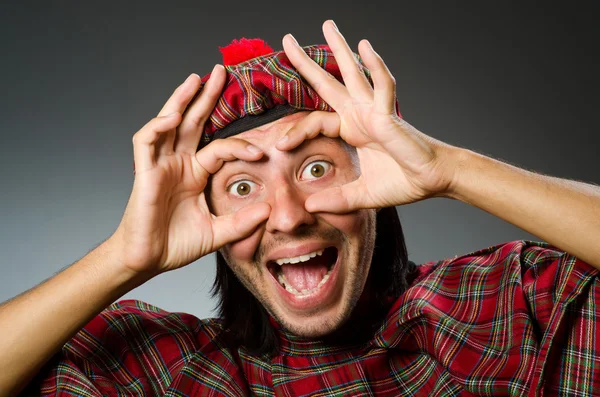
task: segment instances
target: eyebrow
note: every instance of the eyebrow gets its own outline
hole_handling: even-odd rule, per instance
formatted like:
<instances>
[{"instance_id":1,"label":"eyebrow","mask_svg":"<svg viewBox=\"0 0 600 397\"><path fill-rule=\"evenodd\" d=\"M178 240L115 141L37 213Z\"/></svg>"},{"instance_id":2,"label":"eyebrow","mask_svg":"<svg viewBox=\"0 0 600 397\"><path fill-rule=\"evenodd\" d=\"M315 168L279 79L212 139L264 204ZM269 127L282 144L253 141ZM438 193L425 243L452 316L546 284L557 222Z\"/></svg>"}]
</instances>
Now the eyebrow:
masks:
<instances>
[{"instance_id":1,"label":"eyebrow","mask_svg":"<svg viewBox=\"0 0 600 397\"><path fill-rule=\"evenodd\" d=\"M289 157L300 154L304 151L308 150L308 145L316 139L321 140L317 144L313 143L313 146L318 147L325 145L330 148L336 145L336 139L323 136L319 136L312 139L305 140L299 145L293 149L286 151L281 151ZM225 161L223 165L216 173L212 175L213 177L219 174L224 168L239 167L243 166L244 167L256 165L256 166L265 165L271 159L265 154L261 159L254 161L248 161L239 159L235 159L230 161ZM312 150L311 146L310 150Z\"/></svg>"}]
</instances>

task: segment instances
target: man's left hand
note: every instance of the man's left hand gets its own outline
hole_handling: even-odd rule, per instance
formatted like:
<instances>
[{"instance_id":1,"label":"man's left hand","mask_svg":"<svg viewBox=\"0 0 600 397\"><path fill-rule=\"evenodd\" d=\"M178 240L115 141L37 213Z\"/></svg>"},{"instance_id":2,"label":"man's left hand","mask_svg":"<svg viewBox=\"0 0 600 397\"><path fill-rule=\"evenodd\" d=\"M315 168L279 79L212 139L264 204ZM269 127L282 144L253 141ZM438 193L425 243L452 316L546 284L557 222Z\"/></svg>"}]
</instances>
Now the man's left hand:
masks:
<instances>
[{"instance_id":1,"label":"man's left hand","mask_svg":"<svg viewBox=\"0 0 600 397\"><path fill-rule=\"evenodd\" d=\"M373 83L373 88L361 70L354 55L333 21L326 21L323 26L324 35L338 63L345 84L340 83L306 55L291 35L284 36L283 47L290 61L322 98L333 108L335 112L314 112L287 133L277 144L279 150L291 150L306 140L321 134L332 138L340 137L349 144L357 148L361 172L360 177L352 183L324 190L311 196L306 203L307 211L348 212L363 208L379 208L405 204L435 196L443 196L452 188L455 166L455 149L418 131L396 113L396 81L381 58L366 40L359 42L359 53L366 67L370 70Z\"/></svg>"}]
</instances>

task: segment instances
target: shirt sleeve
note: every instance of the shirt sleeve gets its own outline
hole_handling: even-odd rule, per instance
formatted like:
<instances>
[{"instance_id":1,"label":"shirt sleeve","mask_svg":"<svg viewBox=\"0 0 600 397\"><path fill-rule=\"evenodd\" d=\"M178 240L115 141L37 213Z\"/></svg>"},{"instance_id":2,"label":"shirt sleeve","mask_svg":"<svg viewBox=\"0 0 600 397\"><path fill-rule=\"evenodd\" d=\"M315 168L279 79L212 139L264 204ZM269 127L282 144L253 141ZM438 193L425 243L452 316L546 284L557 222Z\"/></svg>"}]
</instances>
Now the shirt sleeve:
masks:
<instances>
[{"instance_id":1,"label":"shirt sleeve","mask_svg":"<svg viewBox=\"0 0 600 397\"><path fill-rule=\"evenodd\" d=\"M600 304L600 283L598 279L598 270L581 260L550 245L541 243L525 245L521 252L523 292L530 306L530 311L538 328L539 354L533 373L536 394L580 396L600 395L600 329L598 304Z\"/></svg>"},{"instance_id":2,"label":"shirt sleeve","mask_svg":"<svg viewBox=\"0 0 600 397\"><path fill-rule=\"evenodd\" d=\"M36 377L20 395L25 396L75 396L164 395L174 377L189 361L192 356L201 350L211 350L211 344L220 330L216 320L200 320L191 315L182 313L170 313L143 302L134 300L123 300L110 306L91 321L67 343L57 355L46 364Z\"/></svg>"}]
</instances>

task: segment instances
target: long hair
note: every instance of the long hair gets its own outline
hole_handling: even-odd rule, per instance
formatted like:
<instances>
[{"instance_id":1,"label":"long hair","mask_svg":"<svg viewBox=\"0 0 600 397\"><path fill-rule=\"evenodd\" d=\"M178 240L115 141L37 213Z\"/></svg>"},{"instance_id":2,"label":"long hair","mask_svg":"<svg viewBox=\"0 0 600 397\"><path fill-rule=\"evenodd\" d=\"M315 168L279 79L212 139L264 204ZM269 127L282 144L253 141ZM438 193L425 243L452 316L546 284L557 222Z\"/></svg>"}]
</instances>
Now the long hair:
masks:
<instances>
[{"instance_id":1,"label":"long hair","mask_svg":"<svg viewBox=\"0 0 600 397\"><path fill-rule=\"evenodd\" d=\"M270 321L268 312L262 305L242 284L227 264L223 256L217 251L216 262L216 277L211 290L212 296L218 298L217 310L227 332L236 344L242 345L251 353L257 355L275 355L279 349L278 336ZM409 261L403 233L399 217L395 207L390 207L379 210L376 217L376 238L373 256L368 277L369 287L372 292L375 307L370 307L373 312L383 313L389 308L390 298L397 298L406 290L416 275L416 265Z\"/></svg>"}]
</instances>

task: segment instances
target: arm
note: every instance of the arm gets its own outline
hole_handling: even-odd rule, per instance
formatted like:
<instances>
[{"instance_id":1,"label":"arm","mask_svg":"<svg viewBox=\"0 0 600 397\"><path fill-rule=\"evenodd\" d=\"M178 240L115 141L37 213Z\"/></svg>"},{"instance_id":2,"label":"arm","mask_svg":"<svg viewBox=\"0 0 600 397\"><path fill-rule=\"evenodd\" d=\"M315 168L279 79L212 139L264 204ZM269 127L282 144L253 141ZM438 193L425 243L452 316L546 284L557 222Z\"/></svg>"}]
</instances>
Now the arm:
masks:
<instances>
[{"instance_id":1,"label":"arm","mask_svg":"<svg viewBox=\"0 0 600 397\"><path fill-rule=\"evenodd\" d=\"M245 237L267 218L270 210L268 204L258 203L226 216L216 217L211 214L203 193L211 173L216 172L225 161L236 159L252 161L261 158L263 153L249 150L249 143L240 139L218 140L197 151L204 124L220 95L225 79L225 69L216 67L197 99L192 101L202 84L198 75L192 75L174 92L159 114L134 135L133 144L136 174L131 195L121 222L113 235L104 243L68 269L28 292L0 306L0 396L14 395L23 389L49 358L82 327L112 302L130 290L159 274L182 267L226 244Z\"/></svg>"},{"instance_id":2,"label":"arm","mask_svg":"<svg viewBox=\"0 0 600 397\"><path fill-rule=\"evenodd\" d=\"M119 265L116 255L114 241L109 239L83 258L62 272L33 289L5 303L0 306L0 328L1 332L0 345L0 396L16 395L54 354L82 327L111 303L149 278L125 269Z\"/></svg>"},{"instance_id":3,"label":"arm","mask_svg":"<svg viewBox=\"0 0 600 397\"><path fill-rule=\"evenodd\" d=\"M513 224L588 263L600 270L600 188L589 184L536 174L467 150L460 149L455 151L457 159L457 171L451 187L445 195L475 206Z\"/></svg>"}]
</instances>

